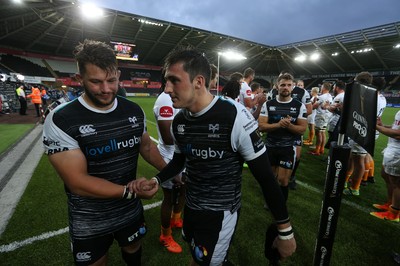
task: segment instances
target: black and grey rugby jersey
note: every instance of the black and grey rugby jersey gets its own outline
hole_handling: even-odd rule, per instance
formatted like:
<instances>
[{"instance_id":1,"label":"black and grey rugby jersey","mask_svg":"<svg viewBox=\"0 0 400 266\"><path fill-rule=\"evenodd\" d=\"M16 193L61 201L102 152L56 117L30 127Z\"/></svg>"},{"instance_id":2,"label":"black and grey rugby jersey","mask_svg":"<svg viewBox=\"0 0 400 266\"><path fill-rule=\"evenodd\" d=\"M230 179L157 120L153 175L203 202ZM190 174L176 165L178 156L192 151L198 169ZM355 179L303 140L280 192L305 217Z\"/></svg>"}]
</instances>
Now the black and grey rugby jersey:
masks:
<instances>
[{"instance_id":1,"label":"black and grey rugby jersey","mask_svg":"<svg viewBox=\"0 0 400 266\"><path fill-rule=\"evenodd\" d=\"M309 93L303 88L301 88L296 86L292 89L291 96L292 98L297 100L303 103L304 104L308 104L312 103L310 101L311 98Z\"/></svg>"},{"instance_id":2,"label":"black and grey rugby jersey","mask_svg":"<svg viewBox=\"0 0 400 266\"><path fill-rule=\"evenodd\" d=\"M76 149L80 149L86 158L88 174L104 179L117 184L125 184L136 178L137 162L142 135L145 131L145 115L142 109L136 104L128 100L119 97L115 100L114 105L111 109L104 111L97 110L86 104L82 97L59 106L51 112L45 121L43 133L43 141L46 155ZM99 199L79 196L69 191L66 186L66 191L68 198L70 225L70 232L76 239L83 239L112 232L121 228L135 219L141 211L142 207L140 200L112 199Z\"/></svg>"},{"instance_id":3,"label":"black and grey rugby jersey","mask_svg":"<svg viewBox=\"0 0 400 266\"><path fill-rule=\"evenodd\" d=\"M184 154L186 158L185 167L188 175L187 186L186 203L190 208L198 210L211 210L215 211L228 210L235 211L240 207L241 187L241 177L243 160L252 160L264 153L266 149L257 132L258 123L244 106L228 98L222 97L215 97L208 107L198 113L193 114L184 109L176 115L172 125L172 129L175 140L175 152Z\"/></svg>"},{"instance_id":4,"label":"black and grey rugby jersey","mask_svg":"<svg viewBox=\"0 0 400 266\"><path fill-rule=\"evenodd\" d=\"M298 119L306 119L306 109L304 104L297 100L292 99L288 102L281 102L276 98L266 102L261 109L260 116L268 116L268 123L271 124L278 123L280 120L289 116L291 117L291 121L294 125ZM280 128L267 133L266 142L266 147L284 147L293 146L295 141L299 135L291 132L285 128Z\"/></svg>"}]
</instances>

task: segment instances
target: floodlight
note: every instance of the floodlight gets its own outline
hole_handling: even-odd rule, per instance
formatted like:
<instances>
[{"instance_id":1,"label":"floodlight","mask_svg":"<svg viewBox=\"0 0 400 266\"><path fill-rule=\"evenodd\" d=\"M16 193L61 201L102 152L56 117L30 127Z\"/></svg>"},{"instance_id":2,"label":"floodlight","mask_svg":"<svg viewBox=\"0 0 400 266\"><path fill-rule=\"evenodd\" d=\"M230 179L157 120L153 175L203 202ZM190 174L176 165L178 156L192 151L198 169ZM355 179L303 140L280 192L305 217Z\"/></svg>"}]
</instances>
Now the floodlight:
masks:
<instances>
[{"instance_id":1,"label":"floodlight","mask_svg":"<svg viewBox=\"0 0 400 266\"><path fill-rule=\"evenodd\" d=\"M301 55L296 57L295 56L295 61L304 62L306 60L306 56L305 55Z\"/></svg>"},{"instance_id":2,"label":"floodlight","mask_svg":"<svg viewBox=\"0 0 400 266\"><path fill-rule=\"evenodd\" d=\"M310 60L315 61L319 59L320 58L320 54L318 53L314 53L310 56Z\"/></svg>"},{"instance_id":3,"label":"floodlight","mask_svg":"<svg viewBox=\"0 0 400 266\"><path fill-rule=\"evenodd\" d=\"M95 19L103 16L104 15L104 11L100 8L90 3L85 3L87 4L82 4L81 9L82 15L87 18L90 19Z\"/></svg>"},{"instance_id":4,"label":"floodlight","mask_svg":"<svg viewBox=\"0 0 400 266\"><path fill-rule=\"evenodd\" d=\"M222 56L227 59L236 60L243 60L247 59L246 57L239 53L232 51L227 51L225 52L218 52L217 63L217 76L218 74L217 83L217 96L219 93L219 81L220 75L219 71L220 61L220 57Z\"/></svg>"}]
</instances>

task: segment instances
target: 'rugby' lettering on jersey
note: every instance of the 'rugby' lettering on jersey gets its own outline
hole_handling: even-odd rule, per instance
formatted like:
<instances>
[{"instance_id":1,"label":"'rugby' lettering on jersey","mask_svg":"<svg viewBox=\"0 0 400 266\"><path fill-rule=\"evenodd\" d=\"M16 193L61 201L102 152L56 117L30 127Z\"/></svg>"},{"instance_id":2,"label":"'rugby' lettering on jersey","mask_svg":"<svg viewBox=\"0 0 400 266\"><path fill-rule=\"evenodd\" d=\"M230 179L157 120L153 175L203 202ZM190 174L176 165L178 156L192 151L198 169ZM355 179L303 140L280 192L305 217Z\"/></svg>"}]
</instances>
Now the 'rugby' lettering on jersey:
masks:
<instances>
[{"instance_id":1,"label":"'rugby' lettering on jersey","mask_svg":"<svg viewBox=\"0 0 400 266\"><path fill-rule=\"evenodd\" d=\"M122 148L127 148L127 147L131 148L140 143L141 139L142 138L134 136L133 138L126 140L118 142L114 139L110 140L108 145L101 146L89 148L85 146L86 155L91 156L101 155L107 153L113 152L118 150Z\"/></svg>"},{"instance_id":2,"label":"'rugby' lettering on jersey","mask_svg":"<svg viewBox=\"0 0 400 266\"><path fill-rule=\"evenodd\" d=\"M195 156L200 157L203 159L213 158L217 158L222 159L223 157L224 152L223 151L219 151L208 148L207 150L199 149L192 149L191 153Z\"/></svg>"}]
</instances>

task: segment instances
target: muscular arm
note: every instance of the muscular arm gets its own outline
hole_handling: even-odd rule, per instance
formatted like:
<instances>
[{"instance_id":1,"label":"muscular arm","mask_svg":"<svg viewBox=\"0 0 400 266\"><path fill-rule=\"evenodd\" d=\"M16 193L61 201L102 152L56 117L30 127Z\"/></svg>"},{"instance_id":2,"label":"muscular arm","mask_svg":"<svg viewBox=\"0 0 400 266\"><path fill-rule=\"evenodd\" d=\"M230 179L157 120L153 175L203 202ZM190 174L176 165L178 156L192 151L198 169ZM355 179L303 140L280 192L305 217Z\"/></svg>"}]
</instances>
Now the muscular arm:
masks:
<instances>
[{"instance_id":1,"label":"muscular arm","mask_svg":"<svg viewBox=\"0 0 400 266\"><path fill-rule=\"evenodd\" d=\"M61 152L49 155L49 160L60 176L70 191L75 194L82 196L101 198L121 198L124 191L124 186L113 183L101 178L89 175L87 172L87 160L79 148L67 151Z\"/></svg>"},{"instance_id":2,"label":"muscular arm","mask_svg":"<svg viewBox=\"0 0 400 266\"><path fill-rule=\"evenodd\" d=\"M157 147L154 142L150 139L149 135L146 131L142 136L140 148L140 153L143 158L150 164L157 169L160 170L164 168L166 164L162 157L161 156Z\"/></svg>"},{"instance_id":3,"label":"muscular arm","mask_svg":"<svg viewBox=\"0 0 400 266\"><path fill-rule=\"evenodd\" d=\"M391 126L377 125L376 128L379 132L389 137L393 138L397 140L400 140L400 130L396 129L392 129Z\"/></svg>"},{"instance_id":4,"label":"muscular arm","mask_svg":"<svg viewBox=\"0 0 400 266\"><path fill-rule=\"evenodd\" d=\"M306 119L297 119L296 124L294 124L290 123L287 128L289 131L295 134L302 135L306 131L308 123Z\"/></svg>"},{"instance_id":5,"label":"muscular arm","mask_svg":"<svg viewBox=\"0 0 400 266\"><path fill-rule=\"evenodd\" d=\"M306 112L307 110L306 114L307 116L311 114L313 109L313 106L310 101L309 103L305 104L306 108Z\"/></svg>"},{"instance_id":6,"label":"muscular arm","mask_svg":"<svg viewBox=\"0 0 400 266\"><path fill-rule=\"evenodd\" d=\"M158 126L161 136L162 139L166 145L172 145L174 144L172 135L170 130L171 126L173 120L158 120L157 122Z\"/></svg>"},{"instance_id":7,"label":"muscular arm","mask_svg":"<svg viewBox=\"0 0 400 266\"><path fill-rule=\"evenodd\" d=\"M255 96L253 99L249 97L248 98L244 98L244 105L249 108L252 108L257 104L258 98Z\"/></svg>"},{"instance_id":8,"label":"muscular arm","mask_svg":"<svg viewBox=\"0 0 400 266\"><path fill-rule=\"evenodd\" d=\"M284 197L278 184L272 172L268 157L267 152L263 152L265 153L253 160L247 162L250 170L260 185L266 202L268 205L275 220L277 225L278 231L285 231L289 230L292 232ZM285 240L283 240L278 237L275 240L274 245L278 248L280 255L284 258L290 256L296 249L296 243L295 239L292 234L292 238Z\"/></svg>"},{"instance_id":9,"label":"muscular arm","mask_svg":"<svg viewBox=\"0 0 400 266\"><path fill-rule=\"evenodd\" d=\"M259 116L258 121L259 127L259 131L264 132L270 132L280 128L280 123L276 123L270 124L268 122L268 117L266 116Z\"/></svg>"},{"instance_id":10,"label":"muscular arm","mask_svg":"<svg viewBox=\"0 0 400 266\"><path fill-rule=\"evenodd\" d=\"M284 197L272 171L271 168L266 150L262 155L253 160L247 162L250 170L257 181L260 185L266 202L271 211L272 214L278 224L283 224L289 222L289 219Z\"/></svg>"}]
</instances>

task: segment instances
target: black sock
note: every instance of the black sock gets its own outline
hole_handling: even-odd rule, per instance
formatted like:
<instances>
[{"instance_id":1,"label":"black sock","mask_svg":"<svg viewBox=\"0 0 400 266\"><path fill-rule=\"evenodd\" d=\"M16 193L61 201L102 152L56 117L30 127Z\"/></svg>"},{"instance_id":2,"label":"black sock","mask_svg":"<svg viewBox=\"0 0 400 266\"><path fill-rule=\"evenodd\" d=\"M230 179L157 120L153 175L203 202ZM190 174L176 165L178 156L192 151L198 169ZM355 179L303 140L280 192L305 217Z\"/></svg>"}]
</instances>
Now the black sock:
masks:
<instances>
[{"instance_id":1,"label":"black sock","mask_svg":"<svg viewBox=\"0 0 400 266\"><path fill-rule=\"evenodd\" d=\"M293 170L291 174L291 177L294 177L297 169L299 165L300 159L299 159L297 160L296 160Z\"/></svg>"},{"instance_id":2,"label":"black sock","mask_svg":"<svg viewBox=\"0 0 400 266\"><path fill-rule=\"evenodd\" d=\"M128 253L124 251L121 248L122 257L125 262L128 266L140 266L141 264L142 247L141 247L134 253Z\"/></svg>"},{"instance_id":3,"label":"black sock","mask_svg":"<svg viewBox=\"0 0 400 266\"><path fill-rule=\"evenodd\" d=\"M288 191L288 186L280 186L282 192L285 199L286 202L288 198L289 189Z\"/></svg>"}]
</instances>

